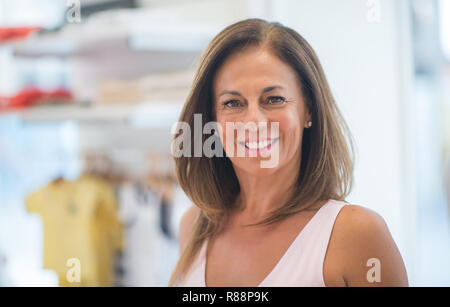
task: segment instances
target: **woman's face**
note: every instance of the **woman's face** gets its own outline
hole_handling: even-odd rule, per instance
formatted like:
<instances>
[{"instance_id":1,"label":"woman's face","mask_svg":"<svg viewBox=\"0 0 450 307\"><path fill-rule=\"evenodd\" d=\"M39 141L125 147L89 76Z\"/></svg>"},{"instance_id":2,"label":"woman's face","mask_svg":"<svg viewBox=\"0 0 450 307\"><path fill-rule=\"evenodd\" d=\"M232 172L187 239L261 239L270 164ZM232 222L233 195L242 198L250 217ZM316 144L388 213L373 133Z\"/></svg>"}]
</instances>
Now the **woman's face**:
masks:
<instances>
[{"instance_id":1,"label":"woman's face","mask_svg":"<svg viewBox=\"0 0 450 307\"><path fill-rule=\"evenodd\" d=\"M269 175L279 168L289 164L296 167L301 158L301 146L303 131L307 121L311 118L304 101L298 76L290 66L271 53L268 49L259 47L251 47L229 57L218 70L213 81L214 107L217 122L221 125L223 133L219 134L226 153L232 162L235 169L257 176ZM241 127L236 130L232 139L228 133L229 140L227 143L226 123L240 123L244 123L245 130ZM276 163L270 168L261 167L261 161L271 159L269 155L277 155ZM278 123L278 133L273 133L274 123ZM245 156L238 154L244 152Z\"/></svg>"}]
</instances>

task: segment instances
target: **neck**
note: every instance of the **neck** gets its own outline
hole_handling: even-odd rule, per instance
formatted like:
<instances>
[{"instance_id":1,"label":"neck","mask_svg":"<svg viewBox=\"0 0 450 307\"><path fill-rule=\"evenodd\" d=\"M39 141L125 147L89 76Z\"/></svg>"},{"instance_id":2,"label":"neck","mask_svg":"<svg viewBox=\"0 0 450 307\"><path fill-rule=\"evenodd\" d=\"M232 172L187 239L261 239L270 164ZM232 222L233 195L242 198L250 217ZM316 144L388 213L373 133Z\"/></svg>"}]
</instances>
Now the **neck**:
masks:
<instances>
[{"instance_id":1,"label":"neck","mask_svg":"<svg viewBox=\"0 0 450 307\"><path fill-rule=\"evenodd\" d=\"M241 206L241 210L239 210L239 216L248 223L253 223L259 221L264 218L273 211L279 208L286 202L293 193L296 183L298 172L292 170L298 170L300 164L293 163L282 166L269 176L256 176L239 171L235 171L239 180L241 191L238 197L238 202Z\"/></svg>"}]
</instances>

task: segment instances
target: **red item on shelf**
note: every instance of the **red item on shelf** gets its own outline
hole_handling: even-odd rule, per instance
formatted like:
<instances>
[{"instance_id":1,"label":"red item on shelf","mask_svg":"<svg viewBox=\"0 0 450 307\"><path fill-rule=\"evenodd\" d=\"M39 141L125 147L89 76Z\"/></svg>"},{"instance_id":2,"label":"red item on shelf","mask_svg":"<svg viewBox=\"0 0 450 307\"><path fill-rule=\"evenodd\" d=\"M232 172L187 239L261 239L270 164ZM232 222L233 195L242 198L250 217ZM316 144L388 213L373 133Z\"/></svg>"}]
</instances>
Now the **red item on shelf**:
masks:
<instances>
[{"instance_id":1,"label":"red item on shelf","mask_svg":"<svg viewBox=\"0 0 450 307\"><path fill-rule=\"evenodd\" d=\"M42 30L42 28L40 27L11 27L1 28L0 26L0 43L1 43L8 40L24 38L28 36L32 33L36 31Z\"/></svg>"},{"instance_id":2,"label":"red item on shelf","mask_svg":"<svg viewBox=\"0 0 450 307\"><path fill-rule=\"evenodd\" d=\"M29 87L20 91L15 95L10 97L0 96L0 110L29 107L34 105L49 104L55 102L60 103L70 101L73 99L71 92L67 90L62 88L51 91L43 91L37 88L33 87Z\"/></svg>"}]
</instances>

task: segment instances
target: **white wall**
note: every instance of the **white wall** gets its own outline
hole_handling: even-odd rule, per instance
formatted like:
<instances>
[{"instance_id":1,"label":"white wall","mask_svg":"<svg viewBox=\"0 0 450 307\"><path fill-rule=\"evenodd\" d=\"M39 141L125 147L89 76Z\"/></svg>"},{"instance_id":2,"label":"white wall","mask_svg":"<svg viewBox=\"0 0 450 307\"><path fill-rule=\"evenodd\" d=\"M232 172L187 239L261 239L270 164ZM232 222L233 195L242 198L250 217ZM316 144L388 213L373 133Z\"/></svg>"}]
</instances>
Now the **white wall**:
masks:
<instances>
[{"instance_id":1,"label":"white wall","mask_svg":"<svg viewBox=\"0 0 450 307\"><path fill-rule=\"evenodd\" d=\"M272 10L267 12L267 17L293 28L308 40L317 53L323 66L335 98L353 134L358 149L355 173L355 187L348 200L352 203L373 209L384 217L403 256L407 267L410 283L414 284L415 275L414 244L415 214L416 206L414 199L412 168L414 157L409 150L412 137L409 133L410 117L408 113L409 91L412 68L409 41L408 7L406 1L383 0L379 1L353 0L338 1L332 0L281 0L272 2ZM378 8L380 13L380 22L370 22L367 15Z\"/></svg>"}]
</instances>

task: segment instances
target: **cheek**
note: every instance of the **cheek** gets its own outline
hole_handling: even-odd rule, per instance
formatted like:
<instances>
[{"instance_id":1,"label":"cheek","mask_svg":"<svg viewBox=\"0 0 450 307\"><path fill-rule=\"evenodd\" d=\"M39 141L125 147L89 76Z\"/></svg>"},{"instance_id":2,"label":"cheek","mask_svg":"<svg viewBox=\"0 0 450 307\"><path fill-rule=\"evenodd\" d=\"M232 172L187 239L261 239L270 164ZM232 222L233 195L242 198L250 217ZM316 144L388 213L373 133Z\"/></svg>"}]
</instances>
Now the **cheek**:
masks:
<instances>
[{"instance_id":1,"label":"cheek","mask_svg":"<svg viewBox=\"0 0 450 307\"><path fill-rule=\"evenodd\" d=\"M225 116L218 114L216 120L219 126L218 129L219 137L226 152L230 150L227 146L227 136L226 138L227 133L226 128L227 130L226 123L229 122L234 122L234 120L228 116ZM234 140L236 140L236 134L234 137Z\"/></svg>"},{"instance_id":2,"label":"cheek","mask_svg":"<svg viewBox=\"0 0 450 307\"><path fill-rule=\"evenodd\" d=\"M279 129L281 138L281 144L283 148L289 152L294 151L299 148L302 136L302 128L300 124L300 120L295 112L287 114L279 119Z\"/></svg>"}]
</instances>

